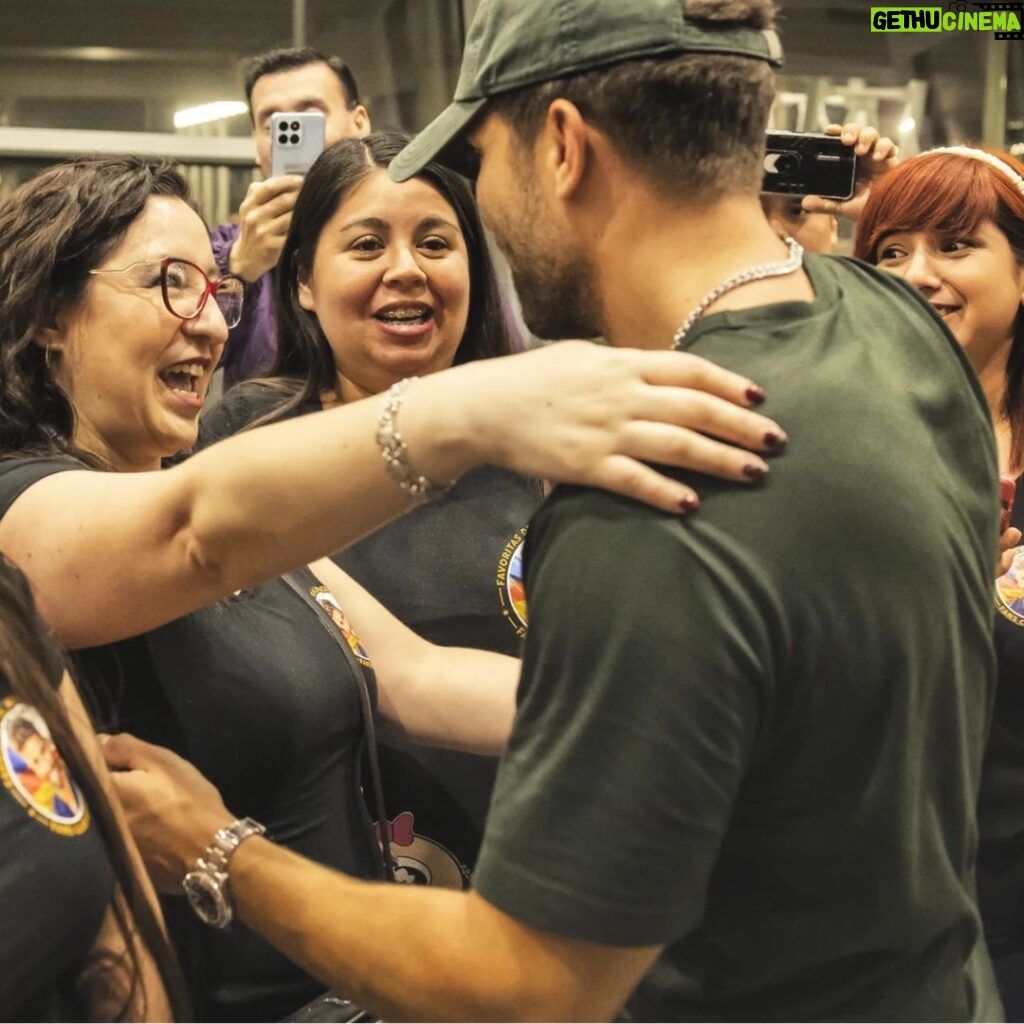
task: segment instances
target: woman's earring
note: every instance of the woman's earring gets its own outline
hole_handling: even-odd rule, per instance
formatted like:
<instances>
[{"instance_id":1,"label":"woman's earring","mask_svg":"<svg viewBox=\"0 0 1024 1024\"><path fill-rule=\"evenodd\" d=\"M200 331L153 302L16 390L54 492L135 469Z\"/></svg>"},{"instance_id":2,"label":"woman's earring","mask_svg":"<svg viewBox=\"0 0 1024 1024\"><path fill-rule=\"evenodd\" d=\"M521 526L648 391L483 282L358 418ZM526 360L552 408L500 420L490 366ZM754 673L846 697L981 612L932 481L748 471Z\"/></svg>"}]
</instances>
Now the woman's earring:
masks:
<instances>
[{"instance_id":1,"label":"woman's earring","mask_svg":"<svg viewBox=\"0 0 1024 1024\"><path fill-rule=\"evenodd\" d=\"M51 344L46 344L44 352L44 361L47 371L52 375L53 371L53 367L51 351Z\"/></svg>"}]
</instances>

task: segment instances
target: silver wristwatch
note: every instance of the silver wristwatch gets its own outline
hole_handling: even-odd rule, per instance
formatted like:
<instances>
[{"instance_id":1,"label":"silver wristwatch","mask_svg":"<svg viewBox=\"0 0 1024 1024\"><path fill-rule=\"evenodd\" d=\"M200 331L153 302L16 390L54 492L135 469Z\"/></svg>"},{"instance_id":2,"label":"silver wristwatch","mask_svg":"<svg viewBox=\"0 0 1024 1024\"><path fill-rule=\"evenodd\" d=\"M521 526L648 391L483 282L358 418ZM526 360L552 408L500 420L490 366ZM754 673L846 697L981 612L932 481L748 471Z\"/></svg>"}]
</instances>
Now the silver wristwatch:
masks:
<instances>
[{"instance_id":1,"label":"silver wristwatch","mask_svg":"<svg viewBox=\"0 0 1024 1024\"><path fill-rule=\"evenodd\" d=\"M234 911L228 889L228 872L230 860L240 843L251 836L264 834L265 827L250 818L239 819L219 830L203 854L183 879L182 886L192 908L200 919L209 926L220 929L227 927L233 919Z\"/></svg>"}]
</instances>

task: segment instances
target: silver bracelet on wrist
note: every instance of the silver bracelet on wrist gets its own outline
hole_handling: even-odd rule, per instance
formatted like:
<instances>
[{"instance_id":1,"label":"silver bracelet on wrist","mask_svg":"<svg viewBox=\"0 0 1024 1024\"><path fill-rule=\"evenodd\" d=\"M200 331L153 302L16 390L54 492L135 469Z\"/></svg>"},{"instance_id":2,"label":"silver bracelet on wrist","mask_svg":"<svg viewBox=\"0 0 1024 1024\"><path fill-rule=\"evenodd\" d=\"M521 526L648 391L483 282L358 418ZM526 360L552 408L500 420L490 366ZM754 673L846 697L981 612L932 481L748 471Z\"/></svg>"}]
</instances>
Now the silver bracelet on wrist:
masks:
<instances>
[{"instance_id":1,"label":"silver bracelet on wrist","mask_svg":"<svg viewBox=\"0 0 1024 1024\"><path fill-rule=\"evenodd\" d=\"M391 386L385 394L379 417L376 438L382 457L391 476L395 479L402 490L417 502L426 502L438 497L446 491L447 487L435 483L413 469L408 461L406 443L396 426L396 418L401 406L405 390L419 378L414 376L400 381Z\"/></svg>"}]
</instances>

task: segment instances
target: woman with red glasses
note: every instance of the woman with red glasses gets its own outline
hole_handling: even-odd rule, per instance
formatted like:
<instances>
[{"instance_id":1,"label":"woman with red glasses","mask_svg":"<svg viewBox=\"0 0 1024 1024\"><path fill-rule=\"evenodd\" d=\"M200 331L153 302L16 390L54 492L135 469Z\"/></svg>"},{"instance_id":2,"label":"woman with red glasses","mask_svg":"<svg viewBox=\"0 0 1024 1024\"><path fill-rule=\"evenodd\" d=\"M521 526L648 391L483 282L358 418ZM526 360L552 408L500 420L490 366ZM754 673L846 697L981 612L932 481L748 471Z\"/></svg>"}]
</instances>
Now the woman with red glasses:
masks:
<instances>
[{"instance_id":1,"label":"woman with red glasses","mask_svg":"<svg viewBox=\"0 0 1024 1024\"><path fill-rule=\"evenodd\" d=\"M608 486L680 514L696 507L693 492L645 463L684 464L739 480L758 457L698 433L705 428L746 448L763 449L765 434L784 436L777 425L745 408L761 397L752 382L683 354L613 351L580 343L454 368L387 392L224 441L172 468L163 463L195 444L199 413L242 294L234 278L216 279L206 227L189 203L185 180L169 165L126 158L82 160L47 170L0 205L0 549L25 570L44 616L73 655L80 683L109 727L127 729L189 756L274 837L299 852L318 851L331 866L372 878L384 868L360 793L360 754L370 722L363 700L412 738L482 752L500 748L511 720L517 663L505 656L433 646L411 633L325 558L479 464L503 465L522 474ZM316 994L321 987L238 924L229 931L209 930L207 944L180 943L197 983L201 1019L276 1019ZM228 921L212 861L190 876L189 901L200 919L217 927ZM49 922L48 939L84 956L91 940L72 906ZM355 644L331 625L333 605L344 610ZM26 885L48 885L44 865L27 865Z\"/></svg>"}]
</instances>

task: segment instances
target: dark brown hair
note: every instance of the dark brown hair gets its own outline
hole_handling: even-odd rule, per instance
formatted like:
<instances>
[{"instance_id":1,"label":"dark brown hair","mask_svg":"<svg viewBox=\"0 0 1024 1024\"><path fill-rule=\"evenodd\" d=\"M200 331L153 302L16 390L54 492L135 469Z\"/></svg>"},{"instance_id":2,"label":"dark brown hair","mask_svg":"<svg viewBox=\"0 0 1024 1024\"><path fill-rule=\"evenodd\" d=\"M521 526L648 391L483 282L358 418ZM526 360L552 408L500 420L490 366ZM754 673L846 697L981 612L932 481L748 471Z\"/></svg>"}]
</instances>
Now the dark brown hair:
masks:
<instances>
[{"instance_id":1,"label":"dark brown hair","mask_svg":"<svg viewBox=\"0 0 1024 1024\"><path fill-rule=\"evenodd\" d=\"M56 691L66 666L62 653L37 613L27 582L18 569L0 555L0 675L13 697L34 707L42 717L59 752L83 794L102 841L117 882L112 908L125 945L131 984L117 1020L126 1019L140 983L140 977L135 930L148 948L157 966L177 1020L189 1019L191 1013L177 960L156 917L137 880L132 862L107 796L77 738ZM124 961L99 960L85 964L85 972L101 970L124 971Z\"/></svg>"},{"instance_id":2,"label":"dark brown hair","mask_svg":"<svg viewBox=\"0 0 1024 1024\"><path fill-rule=\"evenodd\" d=\"M0 455L69 455L93 467L98 461L74 446L75 416L71 402L50 374L45 347L39 343L42 332L56 325L59 314L79 303L89 282L89 273L118 245L151 196L172 196L190 204L187 182L170 162L126 157L84 158L57 165L20 186L0 206L0 401Z\"/></svg>"},{"instance_id":3,"label":"dark brown hair","mask_svg":"<svg viewBox=\"0 0 1024 1024\"><path fill-rule=\"evenodd\" d=\"M360 102L359 91L355 76L345 61L341 57L334 55L327 55L308 47L296 47L292 48L278 48L253 58L247 66L245 80L245 94L252 118L251 103L252 91L257 81L266 75L319 63L325 63L339 80L348 109L354 109Z\"/></svg>"},{"instance_id":4,"label":"dark brown hair","mask_svg":"<svg viewBox=\"0 0 1024 1024\"><path fill-rule=\"evenodd\" d=\"M686 54L678 57L634 59L495 97L486 108L509 122L522 146L532 146L552 101L562 97L578 107L585 120L606 134L620 155L663 195L713 197L735 191L759 191L765 125L774 94L774 72L764 60L718 54ZM684 5L687 21L721 28L727 25L761 30L774 27L774 4L769 0L690 0Z\"/></svg>"}]
</instances>

